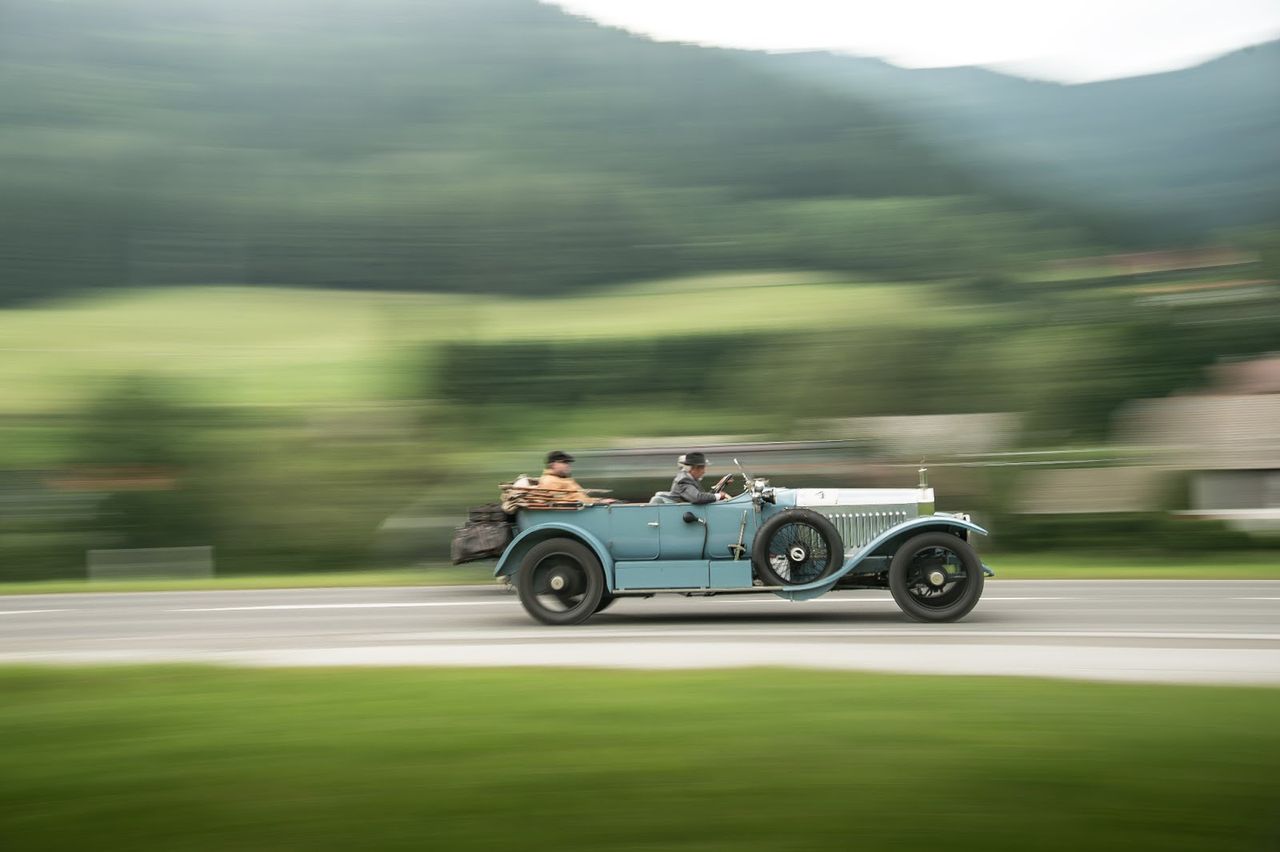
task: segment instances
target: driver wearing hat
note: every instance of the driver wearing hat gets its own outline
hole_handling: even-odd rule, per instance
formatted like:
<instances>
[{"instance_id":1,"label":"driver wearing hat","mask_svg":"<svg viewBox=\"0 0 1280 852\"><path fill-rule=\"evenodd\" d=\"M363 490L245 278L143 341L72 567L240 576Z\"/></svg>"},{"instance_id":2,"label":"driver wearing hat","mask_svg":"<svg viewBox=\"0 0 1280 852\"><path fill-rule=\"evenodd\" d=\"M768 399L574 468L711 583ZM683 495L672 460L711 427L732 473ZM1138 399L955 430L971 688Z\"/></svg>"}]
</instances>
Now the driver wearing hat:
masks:
<instances>
[{"instance_id":1,"label":"driver wearing hat","mask_svg":"<svg viewBox=\"0 0 1280 852\"><path fill-rule=\"evenodd\" d=\"M703 453L694 451L681 455L678 459L679 472L675 477L668 495L672 498L682 502L697 504L711 503L730 497L726 492L707 492L701 490L700 481L706 472L708 461Z\"/></svg>"},{"instance_id":2,"label":"driver wearing hat","mask_svg":"<svg viewBox=\"0 0 1280 852\"><path fill-rule=\"evenodd\" d=\"M617 502L608 498L604 500L590 496L571 476L571 464L575 461L574 457L563 451L557 450L549 452L546 458L546 467L537 484L537 488L563 493L563 499L567 501L577 501L586 504Z\"/></svg>"}]
</instances>

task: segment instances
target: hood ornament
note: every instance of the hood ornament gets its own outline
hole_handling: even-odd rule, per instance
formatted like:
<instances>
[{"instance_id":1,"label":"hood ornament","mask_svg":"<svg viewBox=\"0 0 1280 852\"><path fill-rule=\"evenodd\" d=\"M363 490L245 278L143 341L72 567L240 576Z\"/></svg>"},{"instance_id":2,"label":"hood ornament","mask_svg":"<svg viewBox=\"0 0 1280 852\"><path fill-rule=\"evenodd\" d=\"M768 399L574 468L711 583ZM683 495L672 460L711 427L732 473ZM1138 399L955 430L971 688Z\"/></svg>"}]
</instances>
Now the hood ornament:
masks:
<instances>
[{"instance_id":1,"label":"hood ornament","mask_svg":"<svg viewBox=\"0 0 1280 852\"><path fill-rule=\"evenodd\" d=\"M919 488L924 489L928 487L927 478L927 473L928 469L925 465L925 460L923 457L918 470L919 478Z\"/></svg>"}]
</instances>

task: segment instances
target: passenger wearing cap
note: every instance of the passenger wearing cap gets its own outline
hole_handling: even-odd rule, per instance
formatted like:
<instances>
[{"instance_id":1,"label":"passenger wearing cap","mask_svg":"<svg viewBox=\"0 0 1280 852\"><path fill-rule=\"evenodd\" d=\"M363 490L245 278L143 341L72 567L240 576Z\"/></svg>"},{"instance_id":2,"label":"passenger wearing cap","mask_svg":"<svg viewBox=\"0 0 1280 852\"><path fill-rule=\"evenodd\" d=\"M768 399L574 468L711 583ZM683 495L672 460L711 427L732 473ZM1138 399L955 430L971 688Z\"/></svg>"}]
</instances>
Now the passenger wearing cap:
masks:
<instances>
[{"instance_id":1,"label":"passenger wearing cap","mask_svg":"<svg viewBox=\"0 0 1280 852\"><path fill-rule=\"evenodd\" d=\"M546 466L537 484L537 488L565 493L563 499L569 501L577 501L587 504L616 502L612 500L604 500L590 496L571 476L571 465L575 459L570 454L558 450L547 453Z\"/></svg>"},{"instance_id":2,"label":"passenger wearing cap","mask_svg":"<svg viewBox=\"0 0 1280 852\"><path fill-rule=\"evenodd\" d=\"M670 491L665 495L677 501L695 504L706 504L730 498L726 492L709 492L701 490L700 481L705 474L708 464L706 456L700 452L690 452L679 457L678 461L679 471L674 479Z\"/></svg>"}]
</instances>

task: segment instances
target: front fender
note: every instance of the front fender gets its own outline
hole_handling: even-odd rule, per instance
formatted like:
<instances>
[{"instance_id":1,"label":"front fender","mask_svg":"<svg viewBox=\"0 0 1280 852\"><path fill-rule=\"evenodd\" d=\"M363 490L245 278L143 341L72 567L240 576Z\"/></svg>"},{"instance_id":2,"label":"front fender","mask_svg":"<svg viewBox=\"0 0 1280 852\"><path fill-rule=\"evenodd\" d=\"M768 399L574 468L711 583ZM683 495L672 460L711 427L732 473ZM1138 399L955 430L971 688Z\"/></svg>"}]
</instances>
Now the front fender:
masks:
<instances>
[{"instance_id":1,"label":"front fender","mask_svg":"<svg viewBox=\"0 0 1280 852\"><path fill-rule=\"evenodd\" d=\"M897 538L905 538L909 534L913 535L933 529L943 530L961 529L987 536L987 530L971 522L954 516L931 515L911 519L888 529L873 539L846 560L836 572L811 583L786 587L776 592L779 596L794 600L804 600L820 596L828 591L843 577L855 571L861 562Z\"/></svg>"},{"instance_id":2,"label":"front fender","mask_svg":"<svg viewBox=\"0 0 1280 852\"><path fill-rule=\"evenodd\" d=\"M507 547L499 559L494 576L499 577L513 575L518 569L525 552L540 541L552 537L557 533L565 533L587 545L599 559L604 570L607 588L613 590L613 561L605 545L593 534L582 529L581 527L559 522L548 522L531 527L518 534Z\"/></svg>"}]
</instances>

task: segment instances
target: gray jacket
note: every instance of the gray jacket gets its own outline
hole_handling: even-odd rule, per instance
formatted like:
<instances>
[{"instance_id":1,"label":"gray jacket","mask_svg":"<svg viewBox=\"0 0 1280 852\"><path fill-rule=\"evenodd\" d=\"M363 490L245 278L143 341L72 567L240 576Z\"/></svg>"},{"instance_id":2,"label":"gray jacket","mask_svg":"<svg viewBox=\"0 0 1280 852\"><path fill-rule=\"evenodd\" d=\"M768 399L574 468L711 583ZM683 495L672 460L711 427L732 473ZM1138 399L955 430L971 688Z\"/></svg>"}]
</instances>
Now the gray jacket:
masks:
<instances>
[{"instance_id":1,"label":"gray jacket","mask_svg":"<svg viewBox=\"0 0 1280 852\"><path fill-rule=\"evenodd\" d=\"M698 481L689 472L681 470L675 477L668 495L672 498L682 502L697 504L715 503L717 499L716 493L702 491Z\"/></svg>"}]
</instances>

